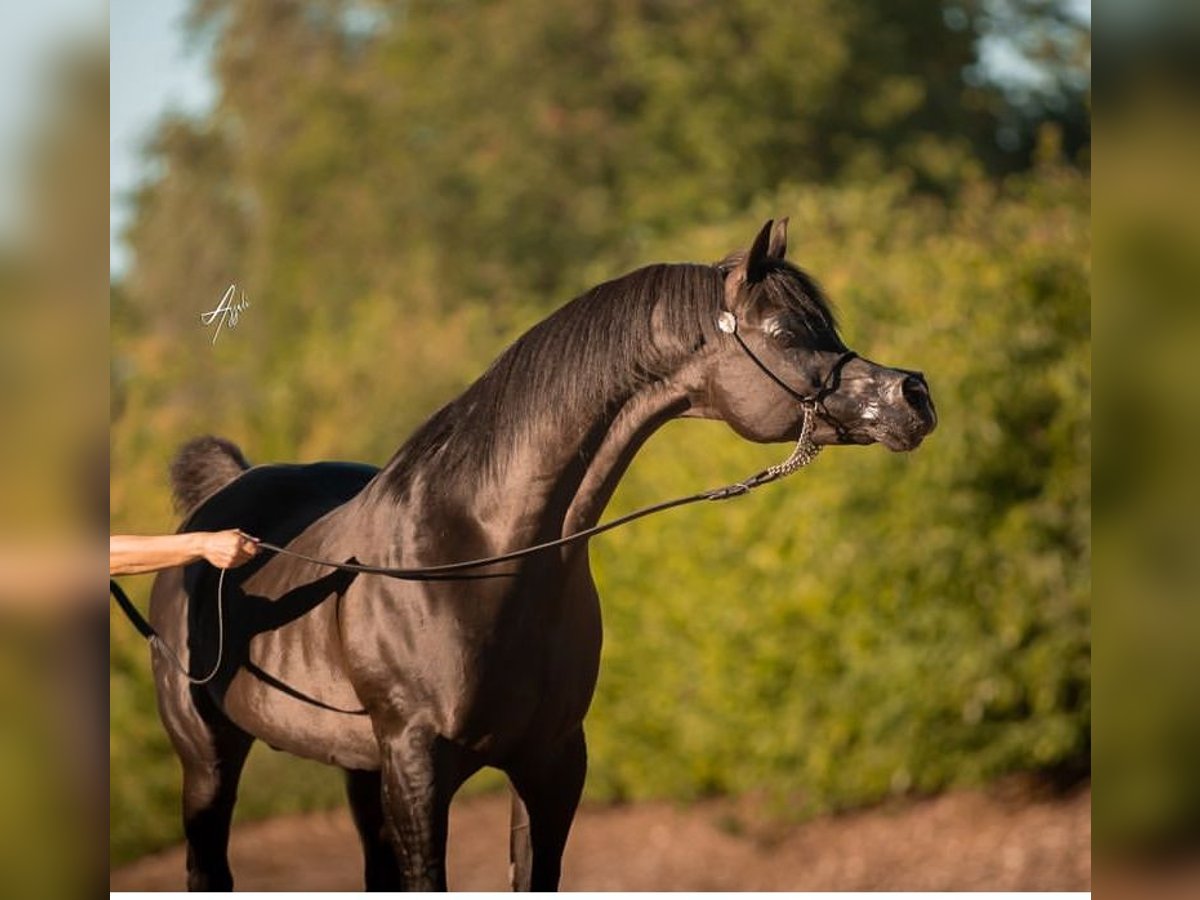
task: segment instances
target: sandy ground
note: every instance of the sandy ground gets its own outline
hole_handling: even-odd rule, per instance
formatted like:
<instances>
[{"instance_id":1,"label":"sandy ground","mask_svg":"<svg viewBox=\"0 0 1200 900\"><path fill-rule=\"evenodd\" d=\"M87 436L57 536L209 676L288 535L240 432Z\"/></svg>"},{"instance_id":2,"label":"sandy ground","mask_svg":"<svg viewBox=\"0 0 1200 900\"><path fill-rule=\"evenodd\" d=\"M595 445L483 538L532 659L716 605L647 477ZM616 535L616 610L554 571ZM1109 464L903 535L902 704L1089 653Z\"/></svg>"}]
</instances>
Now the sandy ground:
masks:
<instances>
[{"instance_id":1,"label":"sandy ground","mask_svg":"<svg viewBox=\"0 0 1200 900\"><path fill-rule=\"evenodd\" d=\"M812 821L798 826L765 825L745 802L711 801L689 806L649 803L609 807L584 806L576 819L564 861L564 890L756 890L760 891L851 890L963 891L1090 890L1090 788L1082 787L1065 796L1047 797L1009 788L955 793ZM234 829L230 860L239 890L361 890L360 853L352 825L345 810L243 825ZM449 861L450 886L459 890L507 890L508 797L499 795L463 799L452 810ZM184 851L179 846L116 870L110 879L113 890L178 890L184 887Z\"/></svg>"}]
</instances>

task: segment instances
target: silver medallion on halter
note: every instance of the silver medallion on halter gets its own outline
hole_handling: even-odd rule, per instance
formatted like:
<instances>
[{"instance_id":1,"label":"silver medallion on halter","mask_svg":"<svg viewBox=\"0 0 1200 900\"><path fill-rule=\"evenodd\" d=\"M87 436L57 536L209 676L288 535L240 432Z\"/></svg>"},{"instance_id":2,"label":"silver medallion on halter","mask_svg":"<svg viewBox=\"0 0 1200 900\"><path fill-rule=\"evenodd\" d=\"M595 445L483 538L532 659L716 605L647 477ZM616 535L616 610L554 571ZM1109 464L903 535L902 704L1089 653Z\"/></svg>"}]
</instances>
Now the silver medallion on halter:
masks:
<instances>
[{"instance_id":1,"label":"silver medallion on halter","mask_svg":"<svg viewBox=\"0 0 1200 900\"><path fill-rule=\"evenodd\" d=\"M731 312L726 310L721 312L718 317L717 322L718 328L723 332L729 334L734 334L737 330L737 321L735 315Z\"/></svg>"}]
</instances>

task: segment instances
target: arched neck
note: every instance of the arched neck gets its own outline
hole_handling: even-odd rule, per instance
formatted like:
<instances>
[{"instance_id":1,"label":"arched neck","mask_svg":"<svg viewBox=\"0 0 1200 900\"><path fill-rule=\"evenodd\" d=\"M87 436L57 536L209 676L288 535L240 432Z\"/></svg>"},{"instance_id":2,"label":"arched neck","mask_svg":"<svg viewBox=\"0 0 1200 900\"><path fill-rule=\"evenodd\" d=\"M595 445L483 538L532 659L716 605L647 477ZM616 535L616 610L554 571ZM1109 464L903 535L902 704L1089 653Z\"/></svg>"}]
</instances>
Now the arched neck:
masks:
<instances>
[{"instance_id":1,"label":"arched neck","mask_svg":"<svg viewBox=\"0 0 1200 900\"><path fill-rule=\"evenodd\" d=\"M698 373L707 331L719 307L723 281L713 266L655 265L597 287L556 312L517 340L463 395L433 416L394 457L366 492L375 499L456 518L460 532L473 531L489 549L511 549L511 545L554 539L595 523L638 447L665 421L685 412L698 387L688 375Z\"/></svg>"}]
</instances>

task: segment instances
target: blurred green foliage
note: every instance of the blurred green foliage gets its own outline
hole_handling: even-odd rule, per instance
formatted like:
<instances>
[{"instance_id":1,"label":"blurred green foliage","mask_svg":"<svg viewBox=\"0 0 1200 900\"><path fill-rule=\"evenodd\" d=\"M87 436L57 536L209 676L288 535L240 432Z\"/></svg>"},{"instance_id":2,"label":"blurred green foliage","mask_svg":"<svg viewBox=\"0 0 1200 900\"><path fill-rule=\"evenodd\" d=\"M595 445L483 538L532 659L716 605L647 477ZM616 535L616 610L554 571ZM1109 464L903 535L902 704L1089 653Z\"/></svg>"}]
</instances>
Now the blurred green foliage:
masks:
<instances>
[{"instance_id":1,"label":"blurred green foliage","mask_svg":"<svg viewBox=\"0 0 1200 900\"><path fill-rule=\"evenodd\" d=\"M1200 22L1178 10L1179 17L1145 18L1146 31L1117 42L1119 67L1109 74L1114 101L1099 126L1110 151L1104 169L1106 188L1096 202L1095 242L1103 265L1095 290L1096 348L1107 364L1098 371L1102 443L1095 470L1095 527L1097 585L1094 621L1104 652L1094 680L1105 701L1096 721L1095 841L1098 852L1137 851L1161 862L1163 851L1181 851L1182 858L1195 859L1200 836L1200 705L1197 701L1197 642L1200 630L1200 480L1195 477L1200 408L1192 396L1200 323L1195 287L1200 281L1200 187L1192 163L1200 151L1200 113L1195 50Z\"/></svg>"},{"instance_id":2,"label":"blurred green foliage","mask_svg":"<svg viewBox=\"0 0 1200 900\"><path fill-rule=\"evenodd\" d=\"M984 781L1007 771L1086 767L1089 748L1089 183L1078 167L1079 134L1043 123L1041 144L1002 152L992 139L995 124L1016 113L1000 90L962 80L977 37L933 3L600 2L360 3L202 0L192 27L212 39L221 99L204 120L162 122L148 151L158 173L136 197L132 268L113 290L113 529L172 529L164 467L179 442L209 430L236 439L254 461L350 458L382 463L424 417L467 385L523 329L581 290L646 262L717 259L747 242L766 217L791 215L791 256L821 279L841 309L845 339L866 356L928 373L942 426L915 455L892 455L880 448L832 450L799 477L745 499L668 514L598 539L592 550L605 609L606 640L599 692L589 719L591 796L613 798L761 791L792 815L848 806L888 795ZM122 860L176 838L177 768L155 714L145 647L120 619L112 626L112 855ZM717 423L672 423L641 452L609 513L739 478L778 458L782 449L747 445ZM255 751L239 816L326 805L341 794L336 778L318 767ZM214 346L197 320L235 280L253 305Z\"/></svg>"},{"instance_id":3,"label":"blurred green foliage","mask_svg":"<svg viewBox=\"0 0 1200 900\"><path fill-rule=\"evenodd\" d=\"M610 636L590 733L594 750L593 789L611 796L765 790L806 811L835 808L900 792L978 782L1012 770L1050 769L1087 760L1089 720L1089 373L1087 192L1079 177L1059 172L1016 181L1000 192L979 185L950 206L911 202L897 185L782 192L762 206L794 210L793 247L840 296L849 343L874 358L927 370L942 424L922 449L907 457L876 449L831 451L793 480L733 505L705 507L609 536L595 546ZM649 444L614 501L621 508L734 477L779 453L745 446L715 427L698 442L694 423L679 423Z\"/></svg>"}]
</instances>

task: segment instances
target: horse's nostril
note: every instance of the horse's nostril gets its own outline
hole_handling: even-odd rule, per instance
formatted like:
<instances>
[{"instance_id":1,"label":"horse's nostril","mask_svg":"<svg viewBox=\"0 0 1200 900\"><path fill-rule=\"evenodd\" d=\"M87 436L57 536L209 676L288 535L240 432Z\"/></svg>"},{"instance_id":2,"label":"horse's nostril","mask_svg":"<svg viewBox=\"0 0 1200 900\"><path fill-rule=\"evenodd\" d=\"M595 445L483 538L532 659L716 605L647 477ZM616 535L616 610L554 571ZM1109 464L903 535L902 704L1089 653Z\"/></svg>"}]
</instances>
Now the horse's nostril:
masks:
<instances>
[{"instance_id":1,"label":"horse's nostril","mask_svg":"<svg viewBox=\"0 0 1200 900\"><path fill-rule=\"evenodd\" d=\"M923 408L929 405L929 393L928 388L924 380L920 375L910 374L905 377L902 383L902 392L906 401L915 408Z\"/></svg>"}]
</instances>

